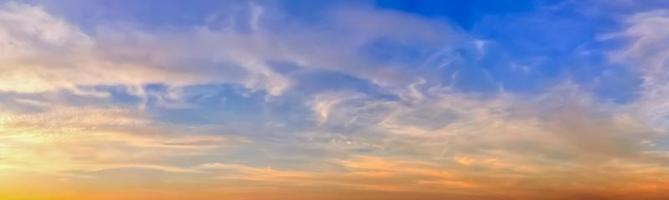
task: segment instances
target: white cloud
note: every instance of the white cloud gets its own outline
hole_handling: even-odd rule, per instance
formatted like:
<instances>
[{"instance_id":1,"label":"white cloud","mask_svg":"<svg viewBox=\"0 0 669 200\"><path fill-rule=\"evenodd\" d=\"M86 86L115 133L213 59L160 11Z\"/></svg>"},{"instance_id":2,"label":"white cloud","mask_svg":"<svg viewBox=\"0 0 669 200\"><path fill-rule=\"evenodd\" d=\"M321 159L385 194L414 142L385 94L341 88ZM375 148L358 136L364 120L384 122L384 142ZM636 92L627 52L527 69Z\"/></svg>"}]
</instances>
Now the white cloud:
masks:
<instances>
[{"instance_id":1,"label":"white cloud","mask_svg":"<svg viewBox=\"0 0 669 200\"><path fill-rule=\"evenodd\" d=\"M13 3L1 4L0 15L0 48L3 52L0 61L3 72L0 76L0 91L33 92L42 92L62 89L76 90L78 86L111 85L123 85L140 87L145 84L160 83L176 86L211 83L234 83L243 85L254 90L267 90L270 95L279 95L291 82L273 72L264 64L265 60L253 54L255 41L252 37L232 36L208 30L193 30L178 34L168 34L150 33L132 29L126 29L101 26L94 34L83 32L73 25L58 17L50 15L42 7ZM233 46L241 49L220 48L215 45L226 47Z\"/></svg>"},{"instance_id":2,"label":"white cloud","mask_svg":"<svg viewBox=\"0 0 669 200\"><path fill-rule=\"evenodd\" d=\"M625 64L643 77L642 89L640 92L640 97L630 108L631 112L635 112L654 127L660 130L668 130L669 126L666 119L669 119L669 105L666 103L669 99L669 88L666 83L669 82L669 66L667 63L669 60L669 11L665 10L654 10L635 14L627 18L624 30L618 33L612 34L616 37L627 39L628 45L621 49L611 54L612 61Z\"/></svg>"}]
</instances>

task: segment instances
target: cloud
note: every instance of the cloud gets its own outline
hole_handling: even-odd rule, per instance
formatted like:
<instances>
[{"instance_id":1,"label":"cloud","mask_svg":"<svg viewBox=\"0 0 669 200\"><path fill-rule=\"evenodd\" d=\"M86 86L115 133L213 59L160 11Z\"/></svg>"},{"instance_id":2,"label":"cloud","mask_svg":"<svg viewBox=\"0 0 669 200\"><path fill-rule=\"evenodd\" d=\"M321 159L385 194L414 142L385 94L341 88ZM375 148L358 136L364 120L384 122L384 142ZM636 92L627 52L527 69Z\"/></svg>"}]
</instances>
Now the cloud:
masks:
<instances>
[{"instance_id":1,"label":"cloud","mask_svg":"<svg viewBox=\"0 0 669 200\"><path fill-rule=\"evenodd\" d=\"M86 27L53 14L42 6L9 2L0 5L0 134L0 175L25 181L18 184L29 186L31 180L43 180L46 190L71 189L94 182L101 182L85 188L93 198L139 185L142 198L171 199L176 191L193 191L194 198L229 197L233 199L311 199L324 196L334 199L405 199L418 196L435 199L536 199L559 193L554 199L614 198L631 199L636 196L660 199L667 187L669 157L663 142L666 119L666 56L669 19L666 11L652 11L628 17L624 31L610 35L625 38L628 45L611 55L611 61L635 66L634 71L644 78L641 97L630 103L612 103L599 100L590 88L568 78L530 93L503 90L481 59L496 55L495 45L503 45L492 38L480 39L435 19L369 6L356 7L340 6L320 12L318 23L300 21L277 4L240 2L232 14L216 13L199 24L149 28L117 19L96 22L94 27ZM463 84L475 87L492 83L496 91L462 89ZM523 69L525 76L534 73Z\"/></svg>"},{"instance_id":2,"label":"cloud","mask_svg":"<svg viewBox=\"0 0 669 200\"><path fill-rule=\"evenodd\" d=\"M326 109L318 103L313 106L316 117L328 116L318 133L308 135L315 141L330 142L322 146L342 158L354 159L360 154L374 156L359 163L344 162L340 165L350 169L353 174L369 176L367 180L377 178L384 180L367 189L384 188L393 191L415 191L430 190L427 185L410 186L409 180L417 179L419 183L439 185L441 191L470 191L462 188L473 188L471 194L500 198L506 194L530 199L542 196L541 192L529 191L561 191L577 197L562 196L555 199L581 198L578 195L606 198L613 196L611 192L623 196L643 193L643 187L631 187L625 184L632 182L653 188L662 188L666 184L654 181L653 176L666 176L666 158L652 154L660 149L649 144L659 140L656 130L624 106L601 103L591 93L572 83L567 82L532 97L509 93L487 98L446 90L420 90L426 97L419 101L376 99L357 95L331 96L321 96L317 102L333 102ZM614 174L597 171L597 169L620 169L624 168L631 171ZM432 167L421 168L414 172L410 166L421 163ZM388 179L379 177L394 177L403 180L400 184ZM639 171L645 171L655 175L635 176ZM402 164L390 164L386 160L400 160ZM426 176L423 172L435 173ZM437 174L455 175L446 177ZM364 121L355 125L356 120Z\"/></svg>"},{"instance_id":3,"label":"cloud","mask_svg":"<svg viewBox=\"0 0 669 200\"><path fill-rule=\"evenodd\" d=\"M93 171L105 169L126 168L142 168L174 172L190 170L179 170L180 167L163 163L163 159L186 159L193 156L204 155L220 150L229 145L243 143L243 141L222 136L199 134L192 129L172 128L148 120L134 111L117 109L67 108L52 108L46 112L15 114L3 113L0 118L0 130L2 143L0 145L0 157L3 161L2 168L14 171L51 174L63 177L75 176L77 171Z\"/></svg>"},{"instance_id":4,"label":"cloud","mask_svg":"<svg viewBox=\"0 0 669 200\"><path fill-rule=\"evenodd\" d=\"M644 118L655 127L663 130L667 128L666 117L669 112L665 104L668 94L668 89L664 83L669 80L669 74L667 74L667 58L666 54L669 49L669 37L665 37L669 30L663 27L669 23L669 16L666 10L652 10L635 14L626 19L625 29L618 33L612 34L615 37L624 39L627 43L624 47L617 51L612 53L610 57L613 62L622 63L627 65L638 73L643 79L643 83L641 92L641 97L635 104L633 109L637 111L640 116Z\"/></svg>"},{"instance_id":5,"label":"cloud","mask_svg":"<svg viewBox=\"0 0 669 200\"><path fill-rule=\"evenodd\" d=\"M9 2L2 5L2 19L0 25L4 53L1 60L4 67L0 90L22 92L43 92L61 89L74 90L82 86L109 85L121 85L139 87L148 84L165 84L176 87L203 84L240 84L251 90L262 90L273 96L279 95L294 84L293 80L276 72L270 65L271 60L295 63L306 69L325 69L337 71L364 79L392 90L403 88L419 74L408 74L400 69L381 69L378 58L365 56L364 48L380 41L441 50L444 45L456 45L459 34L444 25L402 13L369 9L337 9L326 13L325 29L299 24L276 28L275 23L291 20L275 12L265 12L262 4L251 3L243 7L249 10L249 17L233 15L199 26L192 26L173 31L144 30L121 23L101 23L91 31L85 31L61 17L48 14L43 7ZM237 32L236 26L219 28L211 25L229 19L247 19L251 32ZM389 63L400 66L411 63ZM276 20L265 20L275 16Z\"/></svg>"},{"instance_id":6,"label":"cloud","mask_svg":"<svg viewBox=\"0 0 669 200\"><path fill-rule=\"evenodd\" d=\"M81 86L110 85L123 85L139 87L153 83L162 83L178 86L209 83L238 83L253 89L262 89L273 95L278 95L289 83L266 67L261 60L226 50L214 48L209 44L250 45L254 38L224 34L207 30L190 30L184 33L168 34L154 34L138 30L102 26L94 33L86 33L63 19L49 14L42 7L9 2L2 5L0 25L3 54L1 60L4 72L0 84L0 90L20 92L42 92L62 89L75 90ZM192 67L198 63L206 66ZM191 41L192 45L180 46Z\"/></svg>"}]
</instances>

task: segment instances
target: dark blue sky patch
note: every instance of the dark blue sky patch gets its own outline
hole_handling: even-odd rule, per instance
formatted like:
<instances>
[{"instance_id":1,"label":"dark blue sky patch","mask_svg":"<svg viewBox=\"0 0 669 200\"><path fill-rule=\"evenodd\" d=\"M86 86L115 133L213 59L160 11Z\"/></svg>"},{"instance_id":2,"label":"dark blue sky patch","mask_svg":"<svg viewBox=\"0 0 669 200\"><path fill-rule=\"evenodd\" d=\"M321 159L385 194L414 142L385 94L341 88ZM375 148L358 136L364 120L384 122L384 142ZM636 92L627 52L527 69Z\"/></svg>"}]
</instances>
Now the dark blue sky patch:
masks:
<instances>
[{"instance_id":1,"label":"dark blue sky patch","mask_svg":"<svg viewBox=\"0 0 669 200\"><path fill-rule=\"evenodd\" d=\"M500 16L531 11L542 5L550 4L557 1L550 1L544 0L540 1L522 0L498 0L494 1L482 0L424 0L420 1L408 0L377 0L375 4L381 8L392 9L432 18L442 19L453 22L461 27L465 29L471 29L485 17L493 15Z\"/></svg>"}]
</instances>

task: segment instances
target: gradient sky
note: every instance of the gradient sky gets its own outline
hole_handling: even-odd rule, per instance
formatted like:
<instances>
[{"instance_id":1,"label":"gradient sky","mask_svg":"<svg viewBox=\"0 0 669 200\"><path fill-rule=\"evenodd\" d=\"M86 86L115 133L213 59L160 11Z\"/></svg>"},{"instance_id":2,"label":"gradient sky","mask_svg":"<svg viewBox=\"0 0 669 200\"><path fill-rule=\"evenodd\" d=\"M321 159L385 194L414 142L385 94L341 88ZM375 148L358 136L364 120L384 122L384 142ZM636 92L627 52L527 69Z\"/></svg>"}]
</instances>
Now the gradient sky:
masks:
<instances>
[{"instance_id":1,"label":"gradient sky","mask_svg":"<svg viewBox=\"0 0 669 200\"><path fill-rule=\"evenodd\" d=\"M366 1L272 0L262 1L208 0L184 1L171 0L59 1L46 0L0 1L0 199L21 200L131 199L172 200L182 199L271 200L373 200L428 199L471 200L614 200L669 200L669 0L392 0Z\"/></svg>"}]
</instances>

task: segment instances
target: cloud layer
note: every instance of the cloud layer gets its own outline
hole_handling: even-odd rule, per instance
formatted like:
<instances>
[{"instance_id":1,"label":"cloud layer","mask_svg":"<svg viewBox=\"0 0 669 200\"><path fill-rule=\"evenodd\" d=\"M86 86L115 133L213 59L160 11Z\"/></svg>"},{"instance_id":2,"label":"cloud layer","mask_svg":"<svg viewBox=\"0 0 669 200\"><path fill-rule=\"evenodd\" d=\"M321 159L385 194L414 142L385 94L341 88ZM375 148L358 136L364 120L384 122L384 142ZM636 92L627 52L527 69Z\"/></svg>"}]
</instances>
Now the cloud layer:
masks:
<instances>
[{"instance_id":1,"label":"cloud layer","mask_svg":"<svg viewBox=\"0 0 669 200\"><path fill-rule=\"evenodd\" d=\"M468 25L452 15L450 20L418 11L397 9L373 2L305 4L308 9L285 2L232 2L228 5L194 5L176 15L146 14L144 4L136 2L113 3L105 7L72 1L57 5L39 2L7 2L0 4L0 197L11 199L343 199L665 199L669 184L669 150L667 118L666 53L669 49L669 15L660 4L652 6L630 3L628 10L600 1L540 3L504 14L491 10ZM551 25L576 30L562 38ZM589 9L593 5L612 11L607 14ZM596 20L596 28L578 19ZM471 10L490 9L474 3ZM88 11L105 11L94 17Z\"/></svg>"}]
</instances>

